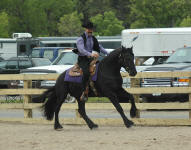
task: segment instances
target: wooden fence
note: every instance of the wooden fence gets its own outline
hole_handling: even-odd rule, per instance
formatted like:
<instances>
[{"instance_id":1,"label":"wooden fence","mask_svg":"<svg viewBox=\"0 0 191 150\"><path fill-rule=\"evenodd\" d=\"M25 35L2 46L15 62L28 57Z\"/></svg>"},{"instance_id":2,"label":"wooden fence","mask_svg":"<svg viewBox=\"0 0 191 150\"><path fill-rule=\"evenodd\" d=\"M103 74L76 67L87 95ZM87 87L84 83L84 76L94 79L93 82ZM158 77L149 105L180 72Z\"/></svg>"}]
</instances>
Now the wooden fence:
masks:
<instances>
[{"instance_id":1,"label":"wooden fence","mask_svg":"<svg viewBox=\"0 0 191 150\"><path fill-rule=\"evenodd\" d=\"M149 73L139 73L134 77L131 78L132 86L131 88L126 88L127 91L133 94L136 100L136 105L138 109L137 118L131 119L138 125L191 125L191 72L165 72L155 73L157 72ZM19 74L15 75L0 75L0 80L24 80L24 87L20 89L0 89L0 95L23 95L24 99L23 103L17 103L3 104L5 103L0 104L0 109L24 109L24 118L0 118L0 121L15 121L27 123L54 123L46 120L42 118L33 118L32 113L32 109L37 109L43 104L31 103L31 95L41 94L46 89L38 89L32 88L32 80L57 80L58 74L35 75L29 74ZM163 87L141 88L138 86L137 79L142 78L152 78L155 77L189 77L189 87ZM155 103L139 103L139 94L148 94L150 93L184 93L189 94L189 101L182 103L177 102ZM146 110L168 110L185 110L189 113L189 117L186 119L173 119L153 118L140 118L141 111ZM86 103L86 110L115 110L114 106L110 103ZM121 118L92 118L96 123L104 125L122 125L123 123ZM62 118L62 123L67 124L82 124L86 123L80 117L77 112L75 118ZM61 109L68 110L77 110L79 106L75 103L64 103ZM128 103L122 104L123 109L130 109L130 104ZM124 73L123 72L122 77L129 78L128 74Z\"/></svg>"}]
</instances>

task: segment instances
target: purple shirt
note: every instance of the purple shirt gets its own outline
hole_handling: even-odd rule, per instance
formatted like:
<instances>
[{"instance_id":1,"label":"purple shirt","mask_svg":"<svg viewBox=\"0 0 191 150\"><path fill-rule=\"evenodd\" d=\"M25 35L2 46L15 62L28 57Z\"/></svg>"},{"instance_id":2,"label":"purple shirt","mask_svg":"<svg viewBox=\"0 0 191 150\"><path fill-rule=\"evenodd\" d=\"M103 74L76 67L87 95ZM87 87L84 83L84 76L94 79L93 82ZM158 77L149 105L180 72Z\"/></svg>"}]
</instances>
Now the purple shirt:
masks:
<instances>
[{"instance_id":1,"label":"purple shirt","mask_svg":"<svg viewBox=\"0 0 191 150\"><path fill-rule=\"evenodd\" d=\"M93 50L93 44L94 44L92 36L88 36L86 32L85 31L86 39L86 44L84 47L84 41L82 37L81 36L77 39L77 43L76 44L79 52L78 55L81 56L91 56L91 54ZM99 44L100 51L105 54L108 54L106 50Z\"/></svg>"}]
</instances>

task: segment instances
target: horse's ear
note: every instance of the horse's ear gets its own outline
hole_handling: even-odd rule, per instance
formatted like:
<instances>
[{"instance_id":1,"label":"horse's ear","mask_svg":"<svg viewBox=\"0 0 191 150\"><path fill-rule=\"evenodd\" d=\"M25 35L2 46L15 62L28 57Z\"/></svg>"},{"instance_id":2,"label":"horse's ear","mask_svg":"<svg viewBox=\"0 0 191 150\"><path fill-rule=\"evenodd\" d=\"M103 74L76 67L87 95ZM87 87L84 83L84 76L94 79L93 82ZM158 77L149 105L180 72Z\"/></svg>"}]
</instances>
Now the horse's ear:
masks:
<instances>
[{"instance_id":1,"label":"horse's ear","mask_svg":"<svg viewBox=\"0 0 191 150\"><path fill-rule=\"evenodd\" d=\"M128 49L126 47L122 46L121 45L122 52L126 51Z\"/></svg>"},{"instance_id":2,"label":"horse's ear","mask_svg":"<svg viewBox=\"0 0 191 150\"><path fill-rule=\"evenodd\" d=\"M133 53L133 46L129 48L127 48L127 50L129 53Z\"/></svg>"},{"instance_id":3,"label":"horse's ear","mask_svg":"<svg viewBox=\"0 0 191 150\"><path fill-rule=\"evenodd\" d=\"M127 48L123 46L121 46L122 50L122 52L128 51L129 53L133 53L133 45L131 48Z\"/></svg>"},{"instance_id":4,"label":"horse's ear","mask_svg":"<svg viewBox=\"0 0 191 150\"><path fill-rule=\"evenodd\" d=\"M126 48L126 49L129 53L133 53L133 46L129 48Z\"/></svg>"}]
</instances>

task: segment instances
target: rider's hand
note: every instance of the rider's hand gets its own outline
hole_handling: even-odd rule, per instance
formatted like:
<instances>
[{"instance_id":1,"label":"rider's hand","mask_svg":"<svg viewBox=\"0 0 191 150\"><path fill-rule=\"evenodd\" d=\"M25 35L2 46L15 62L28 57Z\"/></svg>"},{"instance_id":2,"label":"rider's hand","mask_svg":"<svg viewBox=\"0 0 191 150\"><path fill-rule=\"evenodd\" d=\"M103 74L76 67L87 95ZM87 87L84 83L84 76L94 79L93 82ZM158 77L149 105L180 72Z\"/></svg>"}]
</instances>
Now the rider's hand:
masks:
<instances>
[{"instance_id":1,"label":"rider's hand","mask_svg":"<svg viewBox=\"0 0 191 150\"><path fill-rule=\"evenodd\" d=\"M99 57L99 53L95 52L94 51L91 55L91 57L99 58L97 57Z\"/></svg>"}]
</instances>

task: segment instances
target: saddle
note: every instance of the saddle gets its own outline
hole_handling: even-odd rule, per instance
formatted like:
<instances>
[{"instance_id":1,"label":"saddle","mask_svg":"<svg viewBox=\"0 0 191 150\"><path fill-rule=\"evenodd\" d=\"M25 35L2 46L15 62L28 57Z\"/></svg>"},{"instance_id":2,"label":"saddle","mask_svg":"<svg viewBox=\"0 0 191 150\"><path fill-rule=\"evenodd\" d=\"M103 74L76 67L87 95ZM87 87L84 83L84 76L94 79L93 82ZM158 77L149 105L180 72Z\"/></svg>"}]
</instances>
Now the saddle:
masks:
<instances>
[{"instance_id":1,"label":"saddle","mask_svg":"<svg viewBox=\"0 0 191 150\"><path fill-rule=\"evenodd\" d=\"M82 76L83 75L83 71L82 70L77 63L69 70L69 75L72 76ZM96 64L97 60L92 60L94 61L91 61L89 69L90 75L93 76L95 74L96 70Z\"/></svg>"},{"instance_id":2,"label":"saddle","mask_svg":"<svg viewBox=\"0 0 191 150\"><path fill-rule=\"evenodd\" d=\"M91 79L92 76L95 75L96 71L96 67L97 59L93 59L95 60L91 61L89 69L90 74L90 78L89 80L91 89L92 89L96 96L98 95L97 90L95 88L93 81ZM82 70L77 63L69 70L69 75L74 77L81 76L83 75L83 71ZM80 98L81 100L84 95L85 95L86 98L88 98L89 86L87 85L85 92L83 92L82 96Z\"/></svg>"}]
</instances>

